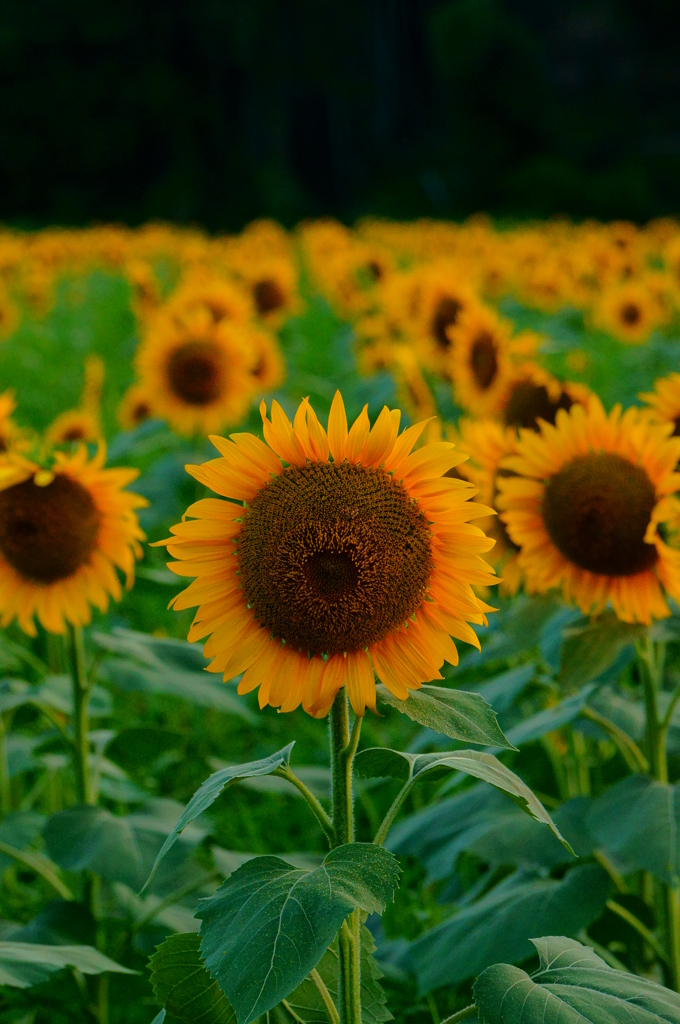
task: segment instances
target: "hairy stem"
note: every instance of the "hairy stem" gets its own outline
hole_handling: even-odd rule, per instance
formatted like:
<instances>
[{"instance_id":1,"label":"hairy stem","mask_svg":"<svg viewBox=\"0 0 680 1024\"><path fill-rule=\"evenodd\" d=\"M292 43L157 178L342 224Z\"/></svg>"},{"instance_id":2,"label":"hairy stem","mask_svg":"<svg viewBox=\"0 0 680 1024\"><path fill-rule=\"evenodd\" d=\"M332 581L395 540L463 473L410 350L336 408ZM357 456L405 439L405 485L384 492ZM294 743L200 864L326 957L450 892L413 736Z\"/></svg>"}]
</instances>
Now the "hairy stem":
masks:
<instances>
[{"instance_id":1,"label":"hairy stem","mask_svg":"<svg viewBox=\"0 0 680 1024\"><path fill-rule=\"evenodd\" d=\"M70 657L73 693L74 769L76 780L76 790L78 801L83 804L92 803L89 765L89 719L88 715L90 692L86 671L83 636L81 627L69 626L70 648Z\"/></svg>"},{"instance_id":2,"label":"hairy stem","mask_svg":"<svg viewBox=\"0 0 680 1024\"><path fill-rule=\"evenodd\" d=\"M331 819L328 815L319 801L303 782L297 777L289 767L282 767L275 770L272 774L284 779L292 784L301 794L304 798L314 814L322 828L332 848L335 845L333 823Z\"/></svg>"},{"instance_id":3,"label":"hairy stem","mask_svg":"<svg viewBox=\"0 0 680 1024\"><path fill-rule=\"evenodd\" d=\"M362 718L356 716L350 736L348 700L344 687L336 697L330 712L330 732L332 791L332 817L334 845L339 846L354 841L354 832L352 778L352 763L359 739ZM360 917L358 911L354 911L348 921L344 922L338 937L339 971L339 1013L341 1024L361 1024L360 967Z\"/></svg>"}]
</instances>

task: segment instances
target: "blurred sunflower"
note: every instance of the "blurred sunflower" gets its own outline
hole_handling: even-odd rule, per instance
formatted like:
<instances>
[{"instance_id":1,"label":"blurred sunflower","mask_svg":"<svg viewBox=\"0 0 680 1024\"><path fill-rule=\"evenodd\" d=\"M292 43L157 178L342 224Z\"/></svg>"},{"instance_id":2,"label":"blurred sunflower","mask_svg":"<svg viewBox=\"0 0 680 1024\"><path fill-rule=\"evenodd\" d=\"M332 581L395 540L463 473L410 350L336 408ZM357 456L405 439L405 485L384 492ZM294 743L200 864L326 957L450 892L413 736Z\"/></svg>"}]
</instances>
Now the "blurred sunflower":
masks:
<instances>
[{"instance_id":1,"label":"blurred sunflower","mask_svg":"<svg viewBox=\"0 0 680 1024\"><path fill-rule=\"evenodd\" d=\"M250 327L225 320L215 322L200 309L179 324L168 318L158 318L138 349L135 361L141 385L153 398L155 412L181 434L189 435L220 429L225 425L238 423L245 415L255 393L253 377L257 354L252 344L252 333Z\"/></svg>"},{"instance_id":2,"label":"blurred sunflower","mask_svg":"<svg viewBox=\"0 0 680 1024\"><path fill-rule=\"evenodd\" d=\"M653 330L663 322L664 317L658 296L644 281L630 280L620 285L607 288L595 306L592 314L594 323L620 340L630 344L641 344L645 342Z\"/></svg>"},{"instance_id":3,"label":"blurred sunflower","mask_svg":"<svg viewBox=\"0 0 680 1024\"><path fill-rule=\"evenodd\" d=\"M218 323L228 319L245 325L253 315L253 305L246 291L235 284L220 277L214 276L201 269L186 276L160 311L160 315L171 318L178 326L194 319L202 314L207 323Z\"/></svg>"},{"instance_id":4,"label":"blurred sunflower","mask_svg":"<svg viewBox=\"0 0 680 1024\"><path fill-rule=\"evenodd\" d=\"M509 471L501 468L502 459L517 453L517 432L512 428L504 428L493 420L464 420L459 423L460 434L459 449L470 456L469 461L462 465L461 470L476 488L479 500L492 508L497 508L498 488L499 477L510 475ZM496 515L480 522L479 526L497 542L488 558L503 578L499 592L514 595L524 579L517 556L520 549L510 538L504 522Z\"/></svg>"},{"instance_id":5,"label":"blurred sunflower","mask_svg":"<svg viewBox=\"0 0 680 1024\"><path fill-rule=\"evenodd\" d=\"M132 385L126 392L118 407L117 415L120 426L125 430L131 430L155 416L152 400L147 390L139 385Z\"/></svg>"},{"instance_id":6,"label":"blurred sunflower","mask_svg":"<svg viewBox=\"0 0 680 1024\"><path fill-rule=\"evenodd\" d=\"M301 304L298 285L298 271L292 260L282 257L269 259L258 259L246 262L239 267L240 274L245 286L251 294L254 308L258 316L271 327L278 327L287 318L301 309Z\"/></svg>"},{"instance_id":7,"label":"blurred sunflower","mask_svg":"<svg viewBox=\"0 0 680 1024\"><path fill-rule=\"evenodd\" d=\"M538 430L539 419L553 424L557 413L560 409L568 410L576 403L582 404L588 402L591 392L583 384L566 381L559 381L535 363L526 363L516 368L507 384L500 404L499 417L505 426Z\"/></svg>"},{"instance_id":8,"label":"blurred sunflower","mask_svg":"<svg viewBox=\"0 0 680 1024\"><path fill-rule=\"evenodd\" d=\"M663 591L680 600L680 552L669 548L659 533L659 525L677 522L679 503L672 495L680 488L680 475L674 471L680 457L680 438L670 438L670 424L655 425L637 408L622 413L619 405L607 416L599 399L592 398L587 408L579 405L558 413L555 426L542 422L539 435L522 430L515 455L502 460L502 467L517 475L498 479L498 508L512 540L522 549L517 559L531 586L541 593L560 585L566 601L574 600L584 614L600 611L610 602L620 620L644 623L670 614Z\"/></svg>"},{"instance_id":9,"label":"blurred sunflower","mask_svg":"<svg viewBox=\"0 0 680 1024\"><path fill-rule=\"evenodd\" d=\"M642 393L637 396L648 406L651 418L657 422L673 424L673 436L680 436L680 373L673 373L654 382L654 392Z\"/></svg>"},{"instance_id":10,"label":"blurred sunflower","mask_svg":"<svg viewBox=\"0 0 680 1024\"><path fill-rule=\"evenodd\" d=\"M511 327L492 310L481 306L468 307L460 316L455 326L448 329L449 336L453 344L453 350L450 362L455 398L461 406L478 417L496 413L502 401L510 375Z\"/></svg>"},{"instance_id":11,"label":"blurred sunflower","mask_svg":"<svg viewBox=\"0 0 680 1024\"><path fill-rule=\"evenodd\" d=\"M498 582L481 555L494 545L470 520L490 514L490 510L471 502L472 485L442 475L465 458L448 443L426 445L411 453L426 424L417 424L398 435L400 412L384 408L371 431L366 407L349 430L340 392L334 398L326 432L306 399L299 406L292 425L276 402L272 403L271 422L261 404L265 444L249 433L211 438L222 456L201 466L186 467L195 478L230 501L209 498L196 502L186 513L193 519L173 527L166 548L178 561L169 564L179 575L197 577L172 603L176 610L199 606L188 638L195 641L211 634L204 647L210 671L222 673L225 680L243 672L239 693L259 688L259 703L290 711L300 705L315 717L324 717L343 684L358 716L376 705L374 672L400 700L426 680L437 679L443 661L459 661L452 637L479 645L470 623L483 623L488 607L475 596L471 586Z\"/></svg>"},{"instance_id":12,"label":"blurred sunflower","mask_svg":"<svg viewBox=\"0 0 680 1024\"><path fill-rule=\"evenodd\" d=\"M456 263L446 261L419 268L415 275L418 282L418 303L414 311L417 332L429 348L434 368L447 367L449 355L453 345L450 332L457 324L463 313L478 305L479 301L464 269Z\"/></svg>"},{"instance_id":13,"label":"blurred sunflower","mask_svg":"<svg viewBox=\"0 0 680 1024\"><path fill-rule=\"evenodd\" d=\"M104 613L111 597L119 601L123 593L116 569L123 571L129 587L133 582L135 558L141 557L140 541L144 539L135 510L147 504L145 499L124 489L138 474L137 469L104 469L105 453L103 446L90 461L83 445L72 456L57 452L49 471L20 456L6 456L0 467L0 623L4 629L15 617L24 633L35 635L34 615L49 632L63 633L67 624L84 625L90 621L92 604Z\"/></svg>"},{"instance_id":14,"label":"blurred sunflower","mask_svg":"<svg viewBox=\"0 0 680 1024\"><path fill-rule=\"evenodd\" d=\"M0 395L0 453L4 453L15 447L23 433L13 420L12 415L16 408L16 404L13 390L8 390Z\"/></svg>"}]
</instances>

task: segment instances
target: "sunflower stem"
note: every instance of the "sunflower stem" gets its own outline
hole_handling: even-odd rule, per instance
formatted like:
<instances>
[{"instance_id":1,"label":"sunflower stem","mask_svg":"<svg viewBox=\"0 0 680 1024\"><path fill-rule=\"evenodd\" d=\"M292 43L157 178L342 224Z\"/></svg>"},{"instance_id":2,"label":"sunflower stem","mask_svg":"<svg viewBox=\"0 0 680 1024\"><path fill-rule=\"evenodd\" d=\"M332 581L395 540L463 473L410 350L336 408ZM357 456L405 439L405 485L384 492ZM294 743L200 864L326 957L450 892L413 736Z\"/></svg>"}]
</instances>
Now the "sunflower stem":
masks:
<instances>
[{"instance_id":1,"label":"sunflower stem","mask_svg":"<svg viewBox=\"0 0 680 1024\"><path fill-rule=\"evenodd\" d=\"M646 742L650 773L655 780L665 785L668 781L666 742L669 722L659 719L657 696L663 684L665 656L665 643L655 642L648 636L637 646L640 663L640 672L643 683L646 714ZM662 882L660 892L665 936L665 946L668 962L666 966L668 984L675 992L680 991L680 890Z\"/></svg>"},{"instance_id":2,"label":"sunflower stem","mask_svg":"<svg viewBox=\"0 0 680 1024\"><path fill-rule=\"evenodd\" d=\"M82 627L69 625L70 655L73 692L74 769L76 780L76 790L78 801L83 804L91 803L91 790L89 772L89 704L90 692L86 669Z\"/></svg>"},{"instance_id":3,"label":"sunflower stem","mask_svg":"<svg viewBox=\"0 0 680 1024\"><path fill-rule=\"evenodd\" d=\"M9 770L6 729L4 716L0 714L0 811L3 816L11 811L12 807L12 800L10 776Z\"/></svg>"},{"instance_id":4,"label":"sunflower stem","mask_svg":"<svg viewBox=\"0 0 680 1024\"><path fill-rule=\"evenodd\" d=\"M332 813L334 845L339 846L354 841L352 764L359 740L362 719L356 715L350 735L348 702L346 692L343 687L334 700L329 716L330 726L332 793ZM338 937L339 968L339 1013L342 1024L361 1024L361 990L360 967L361 942L360 935L361 920L359 911L355 909L348 921L344 922Z\"/></svg>"}]
</instances>

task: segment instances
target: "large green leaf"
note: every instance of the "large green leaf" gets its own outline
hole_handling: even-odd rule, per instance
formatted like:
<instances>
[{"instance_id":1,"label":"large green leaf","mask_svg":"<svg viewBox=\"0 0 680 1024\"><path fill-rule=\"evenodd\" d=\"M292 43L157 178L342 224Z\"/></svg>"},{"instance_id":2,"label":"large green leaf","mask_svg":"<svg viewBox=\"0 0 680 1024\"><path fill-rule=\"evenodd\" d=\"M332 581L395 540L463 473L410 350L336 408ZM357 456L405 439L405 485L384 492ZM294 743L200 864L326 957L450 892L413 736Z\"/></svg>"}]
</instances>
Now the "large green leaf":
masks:
<instances>
[{"instance_id":1,"label":"large green leaf","mask_svg":"<svg viewBox=\"0 0 680 1024\"><path fill-rule=\"evenodd\" d=\"M152 986L156 1000L170 1013L186 1024L233 1024L237 1018L227 998L205 968L200 952L200 940L197 933L175 934L156 948L157 952L150 958L149 965Z\"/></svg>"},{"instance_id":2,"label":"large green leaf","mask_svg":"<svg viewBox=\"0 0 680 1024\"><path fill-rule=\"evenodd\" d=\"M120 689L177 696L195 705L237 716L252 724L257 720L244 702L233 691L205 672L208 662L203 656L200 646L169 638L157 638L148 634L117 628L110 634L94 633L93 638L100 648L119 656L106 660L101 673Z\"/></svg>"},{"instance_id":3,"label":"large green leaf","mask_svg":"<svg viewBox=\"0 0 680 1024\"><path fill-rule=\"evenodd\" d=\"M147 877L172 826L161 816L145 812L124 816L117 816L101 807L77 805L58 813L48 820L44 830L44 837L50 857L63 869L79 871L88 868L111 882L121 882L138 891ZM191 832L184 834L182 846L167 867L166 878L170 878L206 833L195 826Z\"/></svg>"},{"instance_id":4,"label":"large green leaf","mask_svg":"<svg viewBox=\"0 0 680 1024\"><path fill-rule=\"evenodd\" d=\"M482 780L507 794L524 811L536 820L548 825L558 839L569 849L568 844L539 800L517 775L508 769L492 754L470 750L419 755L395 751L384 748L369 748L356 754L354 765L357 775L365 777L388 777L397 778L405 784L413 783L426 773L432 777L437 778L452 771L459 771Z\"/></svg>"},{"instance_id":5,"label":"large green leaf","mask_svg":"<svg viewBox=\"0 0 680 1024\"><path fill-rule=\"evenodd\" d=\"M680 885L680 849L677 838L680 831L680 786L659 783L643 775L634 775L621 780L592 802L587 819L588 828L598 845L615 858L625 872L643 868L664 882L674 886Z\"/></svg>"},{"instance_id":6,"label":"large green leaf","mask_svg":"<svg viewBox=\"0 0 680 1024\"><path fill-rule=\"evenodd\" d=\"M407 699L399 700L383 684L378 684L377 693L381 701L399 710L413 720L435 732L463 742L507 748L512 748L512 744L507 741L498 724L495 712L480 694L430 685L424 685L419 689L410 691Z\"/></svg>"},{"instance_id":7,"label":"large green leaf","mask_svg":"<svg viewBox=\"0 0 680 1024\"><path fill-rule=\"evenodd\" d=\"M680 1024L680 995L645 978L611 969L592 949L571 939L551 936L532 940L541 961L538 971L531 977L521 969L500 962L486 969L477 980L474 987L475 1003L485 1024L662 1024Z\"/></svg>"},{"instance_id":8,"label":"large green leaf","mask_svg":"<svg viewBox=\"0 0 680 1024\"><path fill-rule=\"evenodd\" d=\"M526 880L513 876L494 888L488 895L422 935L409 946L404 962L416 973L420 992L427 992L445 985L452 985L478 974L490 965L500 961L517 962L527 959L532 953L530 938L537 933L552 932L577 933L599 915L609 895L610 882L607 874L598 864L575 866L560 882L550 879Z\"/></svg>"},{"instance_id":9,"label":"large green leaf","mask_svg":"<svg viewBox=\"0 0 680 1024\"><path fill-rule=\"evenodd\" d=\"M191 799L164 843L159 852L144 887L148 886L161 861L165 857L187 825L207 809L225 789L242 779L269 775L278 768L288 765L294 742L266 758L241 765L226 767L214 773L204 782Z\"/></svg>"},{"instance_id":10,"label":"large green leaf","mask_svg":"<svg viewBox=\"0 0 680 1024\"><path fill-rule=\"evenodd\" d=\"M208 970L216 978L236 1011L239 1024L247 1024L277 1004L296 988L319 962L347 915L357 907L367 913L382 912L387 901L391 900L398 881L399 869L396 859L389 852L374 844L352 843L332 850L319 868L310 871L299 869L276 857L261 857L248 861L228 878L213 897L200 901L196 916L201 919L201 948Z\"/></svg>"},{"instance_id":11,"label":"large green leaf","mask_svg":"<svg viewBox=\"0 0 680 1024\"><path fill-rule=\"evenodd\" d=\"M17 988L25 988L45 982L54 973L65 968L74 968L85 974L100 974L106 972L130 974L135 973L111 960L91 946L43 945L26 942L0 942L0 984Z\"/></svg>"},{"instance_id":12,"label":"large green leaf","mask_svg":"<svg viewBox=\"0 0 680 1024\"><path fill-rule=\"evenodd\" d=\"M464 684L461 689L478 694L499 714L509 709L517 698L533 680L536 674L536 665L531 661L477 683Z\"/></svg>"},{"instance_id":13,"label":"large green leaf","mask_svg":"<svg viewBox=\"0 0 680 1024\"><path fill-rule=\"evenodd\" d=\"M381 1024L394 1018L386 1006L387 1000L380 982L383 975L373 956L375 945L372 933L363 925L361 931L361 986L362 1024ZM286 998L286 1004L304 1024L329 1024L329 1017L325 1007L323 998L315 981L308 977ZM332 944L317 965L316 970L335 1005L338 1006L338 966L337 939Z\"/></svg>"},{"instance_id":14,"label":"large green leaf","mask_svg":"<svg viewBox=\"0 0 680 1024\"><path fill-rule=\"evenodd\" d=\"M573 626L565 631L565 641L563 646L560 682L566 690L581 686L600 677L614 666L623 668L627 660L632 656L634 643L644 635L646 627L642 625L632 625L621 621L612 613L606 613L591 621L585 620L582 624Z\"/></svg>"}]
</instances>

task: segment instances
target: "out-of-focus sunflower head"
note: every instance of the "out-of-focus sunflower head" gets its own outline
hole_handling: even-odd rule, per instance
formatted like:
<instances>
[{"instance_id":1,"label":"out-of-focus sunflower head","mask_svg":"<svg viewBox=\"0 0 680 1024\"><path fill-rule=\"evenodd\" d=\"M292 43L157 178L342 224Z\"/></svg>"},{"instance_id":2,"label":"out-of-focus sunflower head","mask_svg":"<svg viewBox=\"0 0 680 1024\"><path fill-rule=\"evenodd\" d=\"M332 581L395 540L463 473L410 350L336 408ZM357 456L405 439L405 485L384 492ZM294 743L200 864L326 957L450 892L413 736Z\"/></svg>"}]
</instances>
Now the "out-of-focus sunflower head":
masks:
<instances>
[{"instance_id":1,"label":"out-of-focus sunflower head","mask_svg":"<svg viewBox=\"0 0 680 1024\"><path fill-rule=\"evenodd\" d=\"M516 366L507 384L499 406L498 417L505 427L522 428L538 431L540 419L553 425L559 409L569 410L574 404L587 404L592 394L584 385L570 381L560 381L534 362L527 362Z\"/></svg>"},{"instance_id":2,"label":"out-of-focus sunflower head","mask_svg":"<svg viewBox=\"0 0 680 1024\"><path fill-rule=\"evenodd\" d=\"M355 241L350 247L339 250L327 260L325 266L317 268L317 276L321 276L321 287L333 305L341 314L354 319L377 307L381 299L381 289L395 269L396 265L393 254L384 246Z\"/></svg>"},{"instance_id":3,"label":"out-of-focus sunflower head","mask_svg":"<svg viewBox=\"0 0 680 1024\"><path fill-rule=\"evenodd\" d=\"M230 425L236 425L243 419L256 393L262 390L253 372L262 356L262 346L259 332L247 324L240 324L230 320L208 323L204 311L199 311L182 325L167 317L157 317L138 349L135 359L140 385L153 396L154 411L180 433L190 435L200 432L211 433Z\"/></svg>"},{"instance_id":4,"label":"out-of-focus sunflower head","mask_svg":"<svg viewBox=\"0 0 680 1024\"><path fill-rule=\"evenodd\" d=\"M230 281L199 268L186 276L158 312L161 317L170 317L178 326L189 323L201 323L205 325L205 329L224 320L234 321L243 324L247 323L254 315L254 308L247 290L235 281Z\"/></svg>"},{"instance_id":5,"label":"out-of-focus sunflower head","mask_svg":"<svg viewBox=\"0 0 680 1024\"><path fill-rule=\"evenodd\" d=\"M518 290L518 297L529 306L551 313L556 311L569 304L574 294L574 289L572 281L564 265L557 257L553 256L529 267L521 277Z\"/></svg>"},{"instance_id":6,"label":"out-of-focus sunflower head","mask_svg":"<svg viewBox=\"0 0 680 1024\"><path fill-rule=\"evenodd\" d=\"M60 413L48 428L45 434L45 438L49 445L55 446L97 441L101 436L99 417L89 410L82 408L77 408Z\"/></svg>"},{"instance_id":7,"label":"out-of-focus sunflower head","mask_svg":"<svg viewBox=\"0 0 680 1024\"><path fill-rule=\"evenodd\" d=\"M270 327L279 327L287 318L303 309L299 291L299 277L297 267L292 259L283 257L273 258L243 261L239 269L244 287L250 294L253 307L257 316Z\"/></svg>"},{"instance_id":8,"label":"out-of-focus sunflower head","mask_svg":"<svg viewBox=\"0 0 680 1024\"><path fill-rule=\"evenodd\" d=\"M644 280L633 280L607 288L593 308L592 313L593 323L619 340L629 344L642 344L648 339L653 330L663 322L663 316L658 297Z\"/></svg>"},{"instance_id":9,"label":"out-of-focus sunflower head","mask_svg":"<svg viewBox=\"0 0 680 1024\"><path fill-rule=\"evenodd\" d=\"M152 397L144 387L136 384L129 387L119 405L117 412L118 421L123 430L132 430L148 420L153 419L155 415Z\"/></svg>"},{"instance_id":10,"label":"out-of-focus sunflower head","mask_svg":"<svg viewBox=\"0 0 680 1024\"><path fill-rule=\"evenodd\" d=\"M644 402L651 419L655 422L673 425L672 436L680 436L680 373L672 373L667 376L656 380L653 391L639 394L639 399Z\"/></svg>"},{"instance_id":11,"label":"out-of-focus sunflower head","mask_svg":"<svg viewBox=\"0 0 680 1024\"><path fill-rule=\"evenodd\" d=\"M160 283L150 263L141 259L131 259L125 264L124 272L132 291L131 306L137 317L142 319L159 306L162 299L162 292Z\"/></svg>"},{"instance_id":12,"label":"out-of-focus sunflower head","mask_svg":"<svg viewBox=\"0 0 680 1024\"><path fill-rule=\"evenodd\" d=\"M472 305L463 311L454 326L447 329L453 346L448 361L449 371L453 381L454 396L458 404L476 416L494 415L500 408L512 369L511 358L511 325L496 314L494 310L480 305Z\"/></svg>"},{"instance_id":13,"label":"out-of-focus sunflower head","mask_svg":"<svg viewBox=\"0 0 680 1024\"><path fill-rule=\"evenodd\" d=\"M462 314L481 303L469 280L469 273L462 269L460 264L452 261L441 261L429 266L422 267L417 271L419 304L414 317L417 334L423 344L428 356L428 363L432 369L446 372L452 347L450 331L456 326Z\"/></svg>"}]
</instances>

